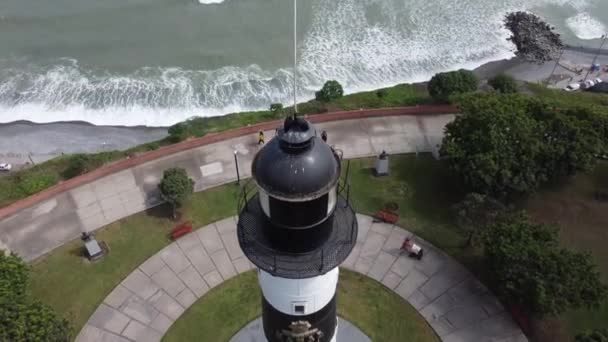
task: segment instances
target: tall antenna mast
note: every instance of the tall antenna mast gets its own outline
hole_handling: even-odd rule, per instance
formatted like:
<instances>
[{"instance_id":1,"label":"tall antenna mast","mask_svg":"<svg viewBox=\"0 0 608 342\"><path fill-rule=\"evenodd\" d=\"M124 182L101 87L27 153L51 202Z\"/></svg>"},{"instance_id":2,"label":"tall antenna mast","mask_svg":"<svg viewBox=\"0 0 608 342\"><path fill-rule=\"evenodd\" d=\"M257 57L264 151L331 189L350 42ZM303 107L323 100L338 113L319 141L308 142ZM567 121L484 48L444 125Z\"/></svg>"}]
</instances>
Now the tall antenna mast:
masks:
<instances>
[{"instance_id":1,"label":"tall antenna mast","mask_svg":"<svg viewBox=\"0 0 608 342\"><path fill-rule=\"evenodd\" d=\"M297 0L294 0L294 20L293 18L294 24L294 79L293 90L294 110L294 120L296 116L298 111L297 104Z\"/></svg>"}]
</instances>

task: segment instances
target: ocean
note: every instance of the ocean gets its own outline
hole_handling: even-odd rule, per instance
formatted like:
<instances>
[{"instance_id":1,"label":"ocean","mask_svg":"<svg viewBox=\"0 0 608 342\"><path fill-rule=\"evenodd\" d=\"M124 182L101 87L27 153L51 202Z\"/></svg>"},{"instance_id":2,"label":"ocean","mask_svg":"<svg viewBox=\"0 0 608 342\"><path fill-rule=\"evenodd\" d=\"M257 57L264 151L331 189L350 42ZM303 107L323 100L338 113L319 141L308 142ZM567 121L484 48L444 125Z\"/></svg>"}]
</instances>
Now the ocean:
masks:
<instances>
[{"instance_id":1,"label":"ocean","mask_svg":"<svg viewBox=\"0 0 608 342\"><path fill-rule=\"evenodd\" d=\"M0 123L27 120L39 123L62 121L86 121L97 125L166 126L193 116L212 116L231 112L266 108L273 102L289 103L291 99L292 67L292 0L1 0L0 5ZM299 0L298 7L299 100L309 100L326 80L336 79L350 92L428 79L435 73L460 67L473 68L487 62L514 56L501 20L508 11L525 10L538 14L555 26L568 44L594 47L599 45L601 35L608 32L608 0Z\"/></svg>"}]
</instances>

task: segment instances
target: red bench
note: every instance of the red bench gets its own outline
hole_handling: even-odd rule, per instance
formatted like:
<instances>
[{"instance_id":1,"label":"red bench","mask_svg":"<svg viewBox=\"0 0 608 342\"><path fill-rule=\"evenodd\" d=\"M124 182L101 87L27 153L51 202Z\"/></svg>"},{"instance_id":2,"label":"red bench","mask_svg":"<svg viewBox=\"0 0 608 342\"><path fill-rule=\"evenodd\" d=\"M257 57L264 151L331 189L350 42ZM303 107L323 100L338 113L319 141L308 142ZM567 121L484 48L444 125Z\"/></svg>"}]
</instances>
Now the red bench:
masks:
<instances>
[{"instance_id":1,"label":"red bench","mask_svg":"<svg viewBox=\"0 0 608 342\"><path fill-rule=\"evenodd\" d=\"M191 221L187 221L178 225L172 230L170 234L172 240L173 239L174 240L192 231L192 223Z\"/></svg>"},{"instance_id":2,"label":"red bench","mask_svg":"<svg viewBox=\"0 0 608 342\"><path fill-rule=\"evenodd\" d=\"M379 211L374 215L374 220L377 222L382 222L389 223L393 224L397 222L399 217L399 213L392 211L384 209Z\"/></svg>"}]
</instances>

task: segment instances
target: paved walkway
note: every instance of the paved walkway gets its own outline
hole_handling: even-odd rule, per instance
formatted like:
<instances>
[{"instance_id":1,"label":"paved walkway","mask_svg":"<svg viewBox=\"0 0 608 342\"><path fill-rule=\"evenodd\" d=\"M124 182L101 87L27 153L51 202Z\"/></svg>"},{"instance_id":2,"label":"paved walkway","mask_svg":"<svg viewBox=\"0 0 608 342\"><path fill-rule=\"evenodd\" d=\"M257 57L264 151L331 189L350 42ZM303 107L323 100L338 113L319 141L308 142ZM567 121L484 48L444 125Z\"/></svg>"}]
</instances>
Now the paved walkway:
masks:
<instances>
[{"instance_id":1,"label":"paved walkway","mask_svg":"<svg viewBox=\"0 0 608 342\"><path fill-rule=\"evenodd\" d=\"M253 268L239 247L236 232L236 218L232 217L204 227L179 239L150 258L123 280L105 299L90 318L78 336L75 342L98 342L159 341L174 322L199 298L223 281ZM399 254L399 247L404 238L412 234L401 228L383 223L373 223L370 216L357 215L359 227L358 241L352 253L342 266L361 273L381 282L411 304L427 321L444 342L483 342L488 341L519 342L528 340L494 296L462 266L454 260L428 243L421 241L426 253L420 262Z\"/></svg>"},{"instance_id":2,"label":"paved walkway","mask_svg":"<svg viewBox=\"0 0 608 342\"><path fill-rule=\"evenodd\" d=\"M249 177L252 159L258 149L255 131L265 129L267 138L273 137L278 121L240 128L168 146L137 157L120 161L65 182L4 208L0 208L0 248L4 245L27 260L33 260L78 237L84 231L92 231L123 218L160 204L157 186L164 170L171 167L184 167L195 182L195 191L200 191L236 180L234 150L238 153L240 177ZM442 138L444 126L454 118L451 114L435 114L448 112L454 108L438 106L422 106L418 107L332 113L311 117L319 130L327 130L330 144L342 150L346 159L376 155L385 150L389 153L436 152Z\"/></svg>"}]
</instances>

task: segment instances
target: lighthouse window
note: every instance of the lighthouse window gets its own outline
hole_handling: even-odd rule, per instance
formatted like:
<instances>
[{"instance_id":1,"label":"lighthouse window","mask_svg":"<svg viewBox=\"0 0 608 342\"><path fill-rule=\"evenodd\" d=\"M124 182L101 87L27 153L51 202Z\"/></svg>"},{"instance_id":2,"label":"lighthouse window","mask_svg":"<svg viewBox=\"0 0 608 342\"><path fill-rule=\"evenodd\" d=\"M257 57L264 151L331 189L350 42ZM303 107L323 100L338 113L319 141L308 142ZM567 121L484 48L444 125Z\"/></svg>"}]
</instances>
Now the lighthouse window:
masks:
<instances>
[{"instance_id":1,"label":"lighthouse window","mask_svg":"<svg viewBox=\"0 0 608 342\"><path fill-rule=\"evenodd\" d=\"M306 312L306 308L305 304L295 304L294 302L294 313L299 314L305 314Z\"/></svg>"},{"instance_id":2,"label":"lighthouse window","mask_svg":"<svg viewBox=\"0 0 608 342\"><path fill-rule=\"evenodd\" d=\"M271 195L269 198L270 216L273 221L282 225L296 227L301 227L313 225L319 223L327 217L328 199L328 195L327 194L319 198L310 201L302 202L294 202L282 201L272 197Z\"/></svg>"}]
</instances>

